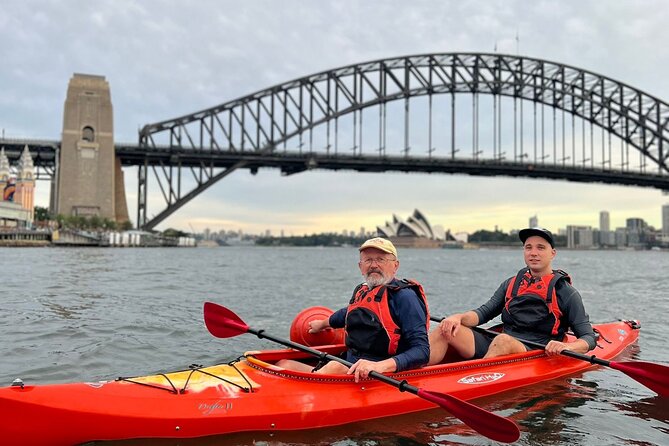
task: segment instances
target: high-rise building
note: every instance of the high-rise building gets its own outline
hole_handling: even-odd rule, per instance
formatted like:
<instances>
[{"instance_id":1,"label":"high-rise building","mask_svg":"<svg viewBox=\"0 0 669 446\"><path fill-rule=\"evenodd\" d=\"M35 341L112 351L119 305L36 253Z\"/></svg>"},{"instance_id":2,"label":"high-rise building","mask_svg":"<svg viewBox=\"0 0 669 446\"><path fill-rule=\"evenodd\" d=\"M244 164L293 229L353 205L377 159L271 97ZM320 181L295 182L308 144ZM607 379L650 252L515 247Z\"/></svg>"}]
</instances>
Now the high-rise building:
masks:
<instances>
[{"instance_id":1,"label":"high-rise building","mask_svg":"<svg viewBox=\"0 0 669 446\"><path fill-rule=\"evenodd\" d=\"M596 237L595 243L601 246L616 246L616 240L615 233L610 230L610 215L608 211L600 211L599 220L599 230Z\"/></svg>"},{"instance_id":2,"label":"high-rise building","mask_svg":"<svg viewBox=\"0 0 669 446\"><path fill-rule=\"evenodd\" d=\"M567 225L567 248L591 248L593 245L593 232L591 226L579 226Z\"/></svg>"},{"instance_id":3,"label":"high-rise building","mask_svg":"<svg viewBox=\"0 0 669 446\"><path fill-rule=\"evenodd\" d=\"M642 246L646 241L647 233L647 223L643 219L639 218L626 218L627 240L627 246L636 247Z\"/></svg>"},{"instance_id":4,"label":"high-rise building","mask_svg":"<svg viewBox=\"0 0 669 446\"><path fill-rule=\"evenodd\" d=\"M532 228L538 227L538 217L535 215L529 218L529 227Z\"/></svg>"},{"instance_id":5,"label":"high-rise building","mask_svg":"<svg viewBox=\"0 0 669 446\"><path fill-rule=\"evenodd\" d=\"M669 204L666 204L662 206L662 235L665 236L669 236Z\"/></svg>"},{"instance_id":6,"label":"high-rise building","mask_svg":"<svg viewBox=\"0 0 669 446\"><path fill-rule=\"evenodd\" d=\"M618 227L615 231L615 245L620 248L626 246L627 244L628 237L627 236L627 228L623 227Z\"/></svg>"},{"instance_id":7,"label":"high-rise building","mask_svg":"<svg viewBox=\"0 0 669 446\"><path fill-rule=\"evenodd\" d=\"M601 211L600 214L600 223L599 227L600 231L605 232L611 231L610 230L610 215L608 211Z\"/></svg>"},{"instance_id":8,"label":"high-rise building","mask_svg":"<svg viewBox=\"0 0 669 446\"><path fill-rule=\"evenodd\" d=\"M627 219L626 220L626 226L628 230L635 230L642 231L646 229L647 225L645 221L643 219L639 218L629 218Z\"/></svg>"}]
</instances>

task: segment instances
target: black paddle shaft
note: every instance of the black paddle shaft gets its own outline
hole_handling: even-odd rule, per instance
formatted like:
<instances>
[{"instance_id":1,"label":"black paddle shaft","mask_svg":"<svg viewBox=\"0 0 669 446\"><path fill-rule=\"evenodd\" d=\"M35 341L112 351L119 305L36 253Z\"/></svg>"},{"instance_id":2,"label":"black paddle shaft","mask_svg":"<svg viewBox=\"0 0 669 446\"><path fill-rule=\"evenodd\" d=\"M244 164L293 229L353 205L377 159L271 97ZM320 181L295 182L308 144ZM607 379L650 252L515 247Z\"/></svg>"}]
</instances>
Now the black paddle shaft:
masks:
<instances>
[{"instance_id":1,"label":"black paddle shaft","mask_svg":"<svg viewBox=\"0 0 669 446\"><path fill-rule=\"evenodd\" d=\"M260 339L265 338L294 349L310 354L323 360L336 361L350 368L353 364L339 357L310 348L301 344L267 334L262 330L256 330L249 327L247 332L254 334ZM399 381L382 374L375 371L370 371L369 376L397 388L401 391L407 391L416 395L418 395L418 388L407 383L405 380Z\"/></svg>"}]
</instances>

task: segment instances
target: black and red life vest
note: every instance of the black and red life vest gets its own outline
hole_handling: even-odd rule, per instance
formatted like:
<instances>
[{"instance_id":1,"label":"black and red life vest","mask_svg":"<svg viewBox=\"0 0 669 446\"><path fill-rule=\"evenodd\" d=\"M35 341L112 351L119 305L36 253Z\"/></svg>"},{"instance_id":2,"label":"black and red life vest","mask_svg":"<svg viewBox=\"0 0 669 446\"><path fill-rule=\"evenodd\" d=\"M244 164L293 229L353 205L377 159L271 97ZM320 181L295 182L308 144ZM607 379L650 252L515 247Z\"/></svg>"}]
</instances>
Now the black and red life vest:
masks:
<instances>
[{"instance_id":1,"label":"black and red life vest","mask_svg":"<svg viewBox=\"0 0 669 446\"><path fill-rule=\"evenodd\" d=\"M382 285L370 289L366 283L359 285L354 291L347 310L346 319L346 345L356 355L362 353L378 357L384 357L393 356L397 351L401 333L401 329L393 318L390 310L389 301L391 294L404 288L411 288L420 298L426 313L426 329L429 329L430 320L427 299L422 286L418 282L408 279L404 279L388 285Z\"/></svg>"},{"instance_id":2,"label":"black and red life vest","mask_svg":"<svg viewBox=\"0 0 669 446\"><path fill-rule=\"evenodd\" d=\"M558 301L555 289L558 282L565 279L571 285L571 279L567 273L561 270L555 270L551 273L540 278L534 278L531 274L529 268L523 268L518 273L509 283L506 291L504 308L502 312L502 322L514 332L523 332L527 331L545 334L554 339L563 339L566 330L560 328L562 313L558 305Z\"/></svg>"}]
</instances>

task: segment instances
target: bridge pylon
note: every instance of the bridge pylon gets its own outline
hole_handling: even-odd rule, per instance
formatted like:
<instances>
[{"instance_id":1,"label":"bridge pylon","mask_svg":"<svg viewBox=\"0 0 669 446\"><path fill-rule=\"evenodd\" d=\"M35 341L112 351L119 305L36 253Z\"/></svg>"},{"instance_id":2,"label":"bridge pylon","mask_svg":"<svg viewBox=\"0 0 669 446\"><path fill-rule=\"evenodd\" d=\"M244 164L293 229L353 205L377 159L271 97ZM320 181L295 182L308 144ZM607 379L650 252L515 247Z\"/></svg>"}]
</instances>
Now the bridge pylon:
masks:
<instances>
[{"instance_id":1,"label":"bridge pylon","mask_svg":"<svg viewBox=\"0 0 669 446\"><path fill-rule=\"evenodd\" d=\"M128 221L128 215L123 176L120 159L116 156L113 135L113 111L109 85L103 76L80 74L75 73L70 80L64 107L62 141L57 160L56 174L52 185L51 210L63 215L97 216L121 222Z\"/></svg>"}]
</instances>

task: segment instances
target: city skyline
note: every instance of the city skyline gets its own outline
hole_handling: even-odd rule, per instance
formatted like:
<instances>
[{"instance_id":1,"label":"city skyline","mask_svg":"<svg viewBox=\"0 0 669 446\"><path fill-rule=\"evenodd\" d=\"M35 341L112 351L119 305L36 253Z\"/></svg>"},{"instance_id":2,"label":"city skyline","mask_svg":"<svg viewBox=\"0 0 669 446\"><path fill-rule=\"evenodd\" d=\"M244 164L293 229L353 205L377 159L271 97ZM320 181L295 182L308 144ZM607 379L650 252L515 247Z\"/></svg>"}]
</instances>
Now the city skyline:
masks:
<instances>
[{"instance_id":1,"label":"city skyline","mask_svg":"<svg viewBox=\"0 0 669 446\"><path fill-rule=\"evenodd\" d=\"M440 230L449 231L454 235L460 232L465 232L470 235L477 231L483 230L494 231L498 230L502 232L509 233L528 227L542 227L550 230L556 234L567 231L569 227L587 227L593 230L611 232L629 227L629 220L642 220L660 234L669 234L669 203L662 206L660 210L662 220L659 225L655 225L642 218L631 216L622 217L622 223L614 225L610 223L610 212L606 210L597 211L598 222L594 224L584 224L577 222L572 222L560 227L550 227L542 224L539 215L532 215L527 218L528 224L510 228L502 228L496 224L489 228L485 227L475 229L471 231L452 231L440 222L433 223L427 214L426 218L431 226ZM367 235L377 235L377 226L382 226L392 218L386 218L383 224L374 225L370 227L361 224L356 228L353 223L338 229L300 233L289 233L283 227L276 231L268 228L257 232L248 231L243 228L215 228L207 227L200 231L194 232L202 234L228 232L249 235L268 236L277 237L310 235L318 233L325 233ZM608 228L602 226L602 221L606 221Z\"/></svg>"},{"instance_id":2,"label":"city skyline","mask_svg":"<svg viewBox=\"0 0 669 446\"><path fill-rule=\"evenodd\" d=\"M58 139L62 129L62 110L68 81L74 72L104 75L109 80L114 111L114 135L116 142L135 142L140 126L201 110L274 85L320 71L381 58L436 52L498 52L539 58L578 67L616 79L665 100L669 93L663 74L669 66L669 49L657 43L669 37L666 20L669 13L662 2L650 1L643 9L627 1L610 1L605 9L594 0L574 4L555 1L530 2L517 1L405 2L391 1L316 3L258 1L244 4L206 1L187 6L178 4L74 1L63 5L11 0L0 6L0 34L6 49L0 81L5 87L0 103L0 127L5 137ZM235 172L180 209L157 229L245 228L248 232L281 231L298 234L341 230L351 224L372 228L383 223L389 214L404 215L419 207L432 222L457 233L497 227L506 231L526 225L530 215L538 215L540 225L556 230L571 224L597 226L599 208L610 211L612 227L624 226L625 217L641 217L654 227L662 227L661 208L669 199L656 189L502 177L470 177L466 175L332 172L316 170L283 177L278 170L260 169L255 176L246 171ZM136 223L137 171L124 169L130 217ZM41 181L36 185L35 204L48 205L48 185Z\"/></svg>"}]
</instances>

